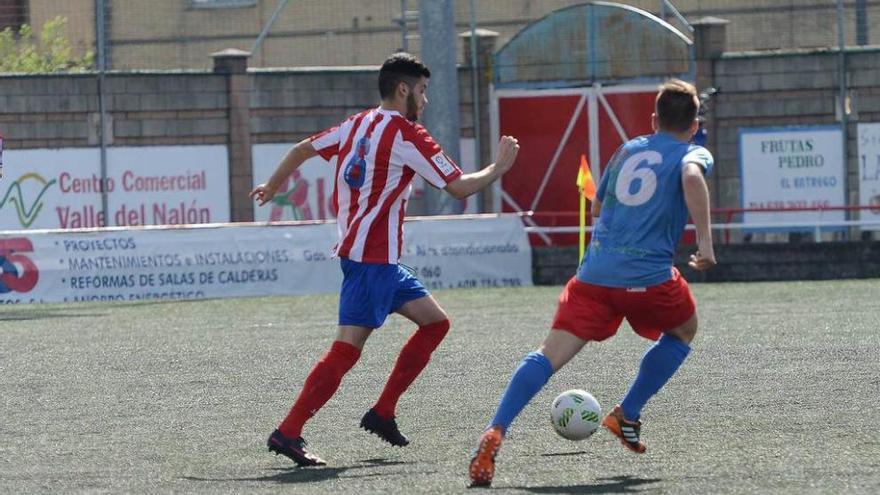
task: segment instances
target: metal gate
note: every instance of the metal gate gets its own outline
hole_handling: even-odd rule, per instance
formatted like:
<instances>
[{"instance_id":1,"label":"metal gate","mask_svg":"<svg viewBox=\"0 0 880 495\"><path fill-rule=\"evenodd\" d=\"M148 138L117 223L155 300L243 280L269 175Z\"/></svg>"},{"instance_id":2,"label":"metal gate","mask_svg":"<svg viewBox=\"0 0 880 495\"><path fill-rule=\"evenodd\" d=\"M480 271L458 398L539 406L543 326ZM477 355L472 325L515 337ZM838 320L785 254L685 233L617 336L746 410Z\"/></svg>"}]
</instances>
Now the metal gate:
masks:
<instances>
[{"instance_id":1,"label":"metal gate","mask_svg":"<svg viewBox=\"0 0 880 495\"><path fill-rule=\"evenodd\" d=\"M621 144L630 138L652 132L650 121L657 84L670 77L693 80L694 65L691 41L675 28L649 13L624 5L601 2L590 2L554 12L524 29L494 55L490 114L494 147L499 135L508 134L518 138L522 149L514 169L496 186L495 211L533 212L527 221L538 226L577 225L578 197L575 181L582 154L586 157L597 181L606 162ZM532 243L568 245L576 242L576 234L538 235Z\"/></svg>"}]
</instances>

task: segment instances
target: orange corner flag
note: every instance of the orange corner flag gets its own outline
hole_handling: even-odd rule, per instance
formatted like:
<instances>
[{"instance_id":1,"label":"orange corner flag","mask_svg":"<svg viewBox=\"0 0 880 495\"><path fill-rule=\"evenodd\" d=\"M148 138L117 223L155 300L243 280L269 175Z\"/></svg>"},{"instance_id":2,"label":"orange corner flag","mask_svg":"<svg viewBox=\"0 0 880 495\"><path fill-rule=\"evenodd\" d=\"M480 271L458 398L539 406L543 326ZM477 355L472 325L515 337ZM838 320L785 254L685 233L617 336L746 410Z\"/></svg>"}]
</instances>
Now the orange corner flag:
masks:
<instances>
[{"instance_id":1,"label":"orange corner flag","mask_svg":"<svg viewBox=\"0 0 880 495\"><path fill-rule=\"evenodd\" d=\"M583 196L592 201L594 201L596 194L596 185L594 181L585 155L582 154L576 182L576 184Z\"/></svg>"}]
</instances>

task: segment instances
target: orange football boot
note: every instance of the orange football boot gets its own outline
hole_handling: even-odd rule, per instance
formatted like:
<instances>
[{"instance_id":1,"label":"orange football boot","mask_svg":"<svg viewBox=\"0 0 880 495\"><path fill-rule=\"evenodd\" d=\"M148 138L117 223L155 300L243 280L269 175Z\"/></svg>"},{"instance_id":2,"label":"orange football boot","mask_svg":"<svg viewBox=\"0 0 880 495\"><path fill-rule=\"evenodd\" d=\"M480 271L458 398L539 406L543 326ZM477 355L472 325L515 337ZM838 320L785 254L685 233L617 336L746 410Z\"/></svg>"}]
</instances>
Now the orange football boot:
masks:
<instances>
[{"instance_id":1,"label":"orange football boot","mask_svg":"<svg viewBox=\"0 0 880 495\"><path fill-rule=\"evenodd\" d=\"M602 425L618 438L625 447L631 451L640 454L647 452L645 442L640 441L640 435L641 421L628 421L624 416L620 405L615 405L611 412L602 420Z\"/></svg>"},{"instance_id":2,"label":"orange football boot","mask_svg":"<svg viewBox=\"0 0 880 495\"><path fill-rule=\"evenodd\" d=\"M490 487L493 478L495 469L495 458L500 448L503 437L502 428L499 426L493 426L485 431L480 438L479 444L475 454L470 463L469 472L472 487Z\"/></svg>"}]
</instances>

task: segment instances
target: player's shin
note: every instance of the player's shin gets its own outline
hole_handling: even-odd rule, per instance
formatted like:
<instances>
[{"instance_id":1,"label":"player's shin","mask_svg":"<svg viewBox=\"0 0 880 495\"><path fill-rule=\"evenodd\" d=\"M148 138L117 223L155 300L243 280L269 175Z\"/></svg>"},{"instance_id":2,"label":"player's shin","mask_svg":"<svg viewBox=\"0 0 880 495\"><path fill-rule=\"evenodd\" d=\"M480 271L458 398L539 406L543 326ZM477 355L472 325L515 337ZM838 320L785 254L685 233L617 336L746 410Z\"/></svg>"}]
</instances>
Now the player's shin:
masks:
<instances>
[{"instance_id":1,"label":"player's shin","mask_svg":"<svg viewBox=\"0 0 880 495\"><path fill-rule=\"evenodd\" d=\"M649 399L659 391L674 374L686 358L690 351L690 346L683 341L665 333L643 356L637 376L620 405L624 415L627 420L635 421L639 419L641 411Z\"/></svg>"},{"instance_id":2,"label":"player's shin","mask_svg":"<svg viewBox=\"0 0 880 495\"><path fill-rule=\"evenodd\" d=\"M352 368L359 358L361 353L360 349L350 344L340 341L335 341L328 352L316 363L307 378L294 405L287 416L278 428L283 435L290 438L300 437L302 429L306 421L310 418L332 397L338 388L344 375Z\"/></svg>"},{"instance_id":3,"label":"player's shin","mask_svg":"<svg viewBox=\"0 0 880 495\"><path fill-rule=\"evenodd\" d=\"M494 417L488 426L500 426L505 433L512 422L534 396L542 389L554 372L553 368L549 360L542 353L535 351L527 355L522 361L514 373L502 397Z\"/></svg>"},{"instance_id":4,"label":"player's shin","mask_svg":"<svg viewBox=\"0 0 880 495\"><path fill-rule=\"evenodd\" d=\"M384 419L389 419L395 416L397 403L402 395L424 369L427 365L433 352L443 340L450 327L450 323L448 319L422 326L414 333L403 347L381 395L373 408L378 415Z\"/></svg>"}]
</instances>

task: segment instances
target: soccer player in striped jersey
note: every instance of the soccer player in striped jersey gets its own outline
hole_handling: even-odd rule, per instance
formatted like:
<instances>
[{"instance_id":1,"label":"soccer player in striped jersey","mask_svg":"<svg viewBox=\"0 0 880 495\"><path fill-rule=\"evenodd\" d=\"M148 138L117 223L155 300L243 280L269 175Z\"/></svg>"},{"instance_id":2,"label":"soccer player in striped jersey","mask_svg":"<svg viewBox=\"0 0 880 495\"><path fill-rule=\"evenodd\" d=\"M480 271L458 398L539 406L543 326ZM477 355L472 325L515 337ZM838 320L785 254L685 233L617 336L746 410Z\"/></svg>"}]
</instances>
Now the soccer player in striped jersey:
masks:
<instances>
[{"instance_id":1,"label":"soccer player in striped jersey","mask_svg":"<svg viewBox=\"0 0 880 495\"><path fill-rule=\"evenodd\" d=\"M689 143L698 129L699 100L694 86L679 80L669 80L659 90L651 123L656 133L627 141L611 158L601 178L591 214L597 219L590 244L577 273L562 291L550 333L539 348L526 356L513 374L491 421L482 435L469 469L472 486L490 486L495 470L495 458L510 424L553 374L577 354L588 341L602 341L614 335L625 317L637 334L656 342L643 356L638 374L620 404L615 406L601 423L631 451L644 454L646 447L640 436L642 407L668 382L687 356L697 329L695 302L687 284L673 265L674 253L690 214L696 226L698 251L690 257L689 265L696 270L707 270L716 264L710 227L709 196L705 176L712 168L713 158L706 149Z\"/></svg>"},{"instance_id":2,"label":"soccer player in striped jersey","mask_svg":"<svg viewBox=\"0 0 880 495\"><path fill-rule=\"evenodd\" d=\"M444 189L457 199L463 199L481 190L506 173L514 163L519 148L516 138L501 136L495 162L474 173L464 174L417 122L428 101L426 96L430 71L421 61L408 53L398 53L387 59L380 69L378 80L381 104L352 116L340 124L300 142L288 151L269 180L252 191L250 195L262 205L271 200L284 180L309 158L319 155L335 166L334 204L337 210L338 241L333 254L339 258L343 274L336 339L310 372L290 412L268 439L269 450L288 457L301 466L324 465L325 461L306 450L302 434L303 426L335 393L343 377L355 364L368 337L383 324L388 315L395 312L409 319L418 327L403 347L377 403L362 417L360 426L394 446L406 446L409 442L399 430L395 419L398 400L424 368L450 328L449 317L417 278L398 263L403 243L403 220L413 178L417 173L433 186Z\"/></svg>"}]
</instances>

